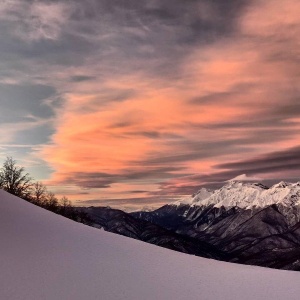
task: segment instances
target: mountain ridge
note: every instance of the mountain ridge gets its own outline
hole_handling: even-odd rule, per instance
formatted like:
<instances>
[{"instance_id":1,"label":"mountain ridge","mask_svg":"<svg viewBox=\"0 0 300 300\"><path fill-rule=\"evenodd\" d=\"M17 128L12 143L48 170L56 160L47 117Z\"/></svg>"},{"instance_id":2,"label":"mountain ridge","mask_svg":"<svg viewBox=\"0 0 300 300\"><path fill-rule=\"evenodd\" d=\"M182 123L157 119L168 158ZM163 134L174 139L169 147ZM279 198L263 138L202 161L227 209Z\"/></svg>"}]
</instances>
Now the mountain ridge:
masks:
<instances>
[{"instance_id":1,"label":"mountain ridge","mask_svg":"<svg viewBox=\"0 0 300 300\"><path fill-rule=\"evenodd\" d=\"M203 188L190 197L186 197L169 204L177 206L183 205L200 206L206 206L213 205L219 208L223 206L226 208L235 207L239 207L245 209L250 209L256 207L262 208L274 204L281 205L286 207L291 206L300 206L300 182L290 183L282 181L269 187L257 182L256 183L244 181L230 180L220 188L213 191L209 189Z\"/></svg>"},{"instance_id":2,"label":"mountain ridge","mask_svg":"<svg viewBox=\"0 0 300 300\"><path fill-rule=\"evenodd\" d=\"M220 188L214 191L202 188L190 197L165 205L158 209L151 212L136 212L131 214L137 218L144 219L178 233L192 237L211 244L230 256L229 261L295 270L300 270L300 261L297 256L300 248L300 232L298 233L300 226L300 183L290 183L282 181L273 185L269 188L261 183L236 180L229 180Z\"/></svg>"}]
</instances>

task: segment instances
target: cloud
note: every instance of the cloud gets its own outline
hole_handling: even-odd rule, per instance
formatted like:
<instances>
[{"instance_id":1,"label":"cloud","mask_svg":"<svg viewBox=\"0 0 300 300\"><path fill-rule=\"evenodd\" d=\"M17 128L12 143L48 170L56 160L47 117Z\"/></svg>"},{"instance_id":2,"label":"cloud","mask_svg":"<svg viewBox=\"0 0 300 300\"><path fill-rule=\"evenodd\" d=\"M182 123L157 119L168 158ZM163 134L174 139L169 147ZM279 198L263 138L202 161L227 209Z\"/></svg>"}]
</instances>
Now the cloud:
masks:
<instances>
[{"instance_id":1,"label":"cloud","mask_svg":"<svg viewBox=\"0 0 300 300\"><path fill-rule=\"evenodd\" d=\"M60 36L61 28L66 22L70 13L69 8L66 3L54 2L31 1L9 0L4 0L4 4L1 5L0 14L0 19L4 20L10 23L11 29L16 36L27 41L32 41L42 39L46 39L55 40Z\"/></svg>"},{"instance_id":2,"label":"cloud","mask_svg":"<svg viewBox=\"0 0 300 300\"><path fill-rule=\"evenodd\" d=\"M111 187L112 184L119 183L130 183L132 180L136 183L148 185L146 184L152 181L157 182L166 178L171 178L175 176L174 173L182 170L180 167L159 167L157 168L153 167L143 170L139 169L137 170L127 169L119 170L119 173L113 174L114 173L92 172L78 172L62 174L61 175L62 178L58 178L58 183L64 183L67 185L71 185L73 184L84 189L93 189L91 188L103 189ZM130 190L129 193L133 193Z\"/></svg>"},{"instance_id":3,"label":"cloud","mask_svg":"<svg viewBox=\"0 0 300 300\"><path fill-rule=\"evenodd\" d=\"M300 145L283 151L279 151L270 153L254 158L247 160L216 165L215 168L220 169L245 170L252 174L278 174L285 174L284 176L294 170L298 171L300 166Z\"/></svg>"},{"instance_id":4,"label":"cloud","mask_svg":"<svg viewBox=\"0 0 300 300\"><path fill-rule=\"evenodd\" d=\"M52 180L63 180L64 176L59 170L69 170L70 174L78 172L78 168L70 161L82 161L80 168L96 172L99 168L112 177L112 181L104 186L107 193L114 188L114 184L129 184L138 181L137 176L123 178L125 169L134 174L148 172L155 177L158 190L151 190L157 197L161 195L187 193L201 183L226 180L242 173L240 169L215 173L214 167L237 157L263 155L275 147L283 150L297 142L299 126L296 119L298 91L296 87L297 73L294 59L283 61L274 54L285 53L287 40L295 49L298 37L290 35L283 41L275 37L273 29L263 27L264 33L252 22L253 14L258 14L257 18L263 18L258 11L261 4L254 0L244 10L235 6L233 12L227 11L220 18L222 3L215 1L210 5L206 2L202 3L210 13L207 18L197 19L196 14L184 20L181 29L176 24L180 6L165 11L164 3L158 6L157 2L138 17L129 4L127 13L135 17L139 27L133 23L127 22L123 32L133 44L131 45L121 39L119 30L113 34L112 45L117 41L123 45L122 53L116 48L116 59L122 59L120 67L130 73L117 72L111 77L114 65L102 78L101 88L96 89L93 84L81 85L80 93L70 93L66 101L64 113L60 117L60 126L53 138L53 146L46 148L43 153L56 171ZM129 87L134 91L120 102L114 103L114 93L123 91ZM154 42L156 48L149 52L147 61L139 50L148 47L146 36ZM173 164L182 168L162 176L163 169ZM168 32L170 42L162 44L160 38ZM235 14L229 26L223 26L225 22L231 14ZM83 125L76 131L72 130L79 119ZM169 51L173 66L169 68L169 60L165 55ZM276 18L277 9L270 5L275 14L266 18ZM159 37L152 30L160 25ZM173 51L168 50L168 44L178 47ZM180 38L172 36L174 32L179 33ZM186 26L192 32L188 35L185 30ZM103 94L101 90L115 92ZM168 181L176 183L174 188ZM147 185L147 176L143 188ZM192 4L189 8L197 9ZM192 37L197 32L199 37ZM85 158L87 151L90 158ZM263 42L263 47L257 46ZM162 70L159 64L167 70ZM167 136L172 132L174 136ZM121 13L120 20L124 17Z\"/></svg>"},{"instance_id":5,"label":"cloud","mask_svg":"<svg viewBox=\"0 0 300 300\"><path fill-rule=\"evenodd\" d=\"M160 191L153 194L168 195L175 195L190 194L192 193L201 187L207 187L216 188L222 186L225 182L234 178L238 180L242 180L262 182L266 184L274 184L274 183L282 180L295 182L299 181L300 175L300 146L296 146L282 151L276 151L268 153L248 159L247 159L219 164L213 166L213 170L208 174L193 175L175 179L168 182L163 183L160 188Z\"/></svg>"},{"instance_id":6,"label":"cloud","mask_svg":"<svg viewBox=\"0 0 300 300\"><path fill-rule=\"evenodd\" d=\"M80 82L92 80L96 79L96 77L84 75L74 75L76 76L71 76L70 80L74 82Z\"/></svg>"},{"instance_id":7,"label":"cloud","mask_svg":"<svg viewBox=\"0 0 300 300\"><path fill-rule=\"evenodd\" d=\"M180 1L169 0L133 1L97 0L77 1L26 1L10 0L0 7L0 33L3 38L0 45L0 88L11 102L1 103L4 126L12 119L31 125L23 130L19 124L7 131L2 128L0 142L17 144L40 144L31 154L44 160L52 171L48 183L58 190L65 190L73 200L105 199L109 201L125 198L129 206L132 191L141 191L138 202L161 203L164 199L192 193L202 184L214 185L243 173L251 175L264 174L270 178L270 171L279 176L283 165L273 165L266 154L290 152L298 145L300 128L299 105L299 5L296 0L287 0L284 5L276 0L271 2L256 0L246 1L236 0L226 3L222 0ZM290 171L283 169L283 176L296 176L296 170L290 165ZM225 165L244 161L244 165Z\"/></svg>"}]
</instances>

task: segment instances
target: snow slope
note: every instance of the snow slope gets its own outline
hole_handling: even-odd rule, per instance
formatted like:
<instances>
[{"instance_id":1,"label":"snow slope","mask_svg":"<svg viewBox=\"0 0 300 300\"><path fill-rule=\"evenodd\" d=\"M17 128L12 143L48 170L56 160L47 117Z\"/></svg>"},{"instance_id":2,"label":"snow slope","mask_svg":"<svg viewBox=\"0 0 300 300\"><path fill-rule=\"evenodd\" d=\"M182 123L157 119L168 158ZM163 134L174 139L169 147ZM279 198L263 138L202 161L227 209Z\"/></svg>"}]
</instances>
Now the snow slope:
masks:
<instances>
[{"instance_id":1,"label":"snow slope","mask_svg":"<svg viewBox=\"0 0 300 300\"><path fill-rule=\"evenodd\" d=\"M300 291L300 272L281 271L249 266L238 265L210 260L179 253L82 225L42 209L0 190L0 237L1 241L0 252L0 299L10 300L77 299L93 300L97 299L106 300L118 299L133 300L161 299L165 300L172 299L231 300L290 299L299 299Z\"/></svg>"},{"instance_id":2,"label":"snow slope","mask_svg":"<svg viewBox=\"0 0 300 300\"><path fill-rule=\"evenodd\" d=\"M228 208L236 206L245 209L249 209L255 207L262 208L274 204L280 204L287 207L296 206L300 206L300 182L294 183L281 182L269 188L259 183L236 180L229 180L223 187L214 191L210 191L203 188L195 195L189 198L185 198L172 204L177 206L180 205L207 206L212 204L218 208L223 206Z\"/></svg>"}]
</instances>

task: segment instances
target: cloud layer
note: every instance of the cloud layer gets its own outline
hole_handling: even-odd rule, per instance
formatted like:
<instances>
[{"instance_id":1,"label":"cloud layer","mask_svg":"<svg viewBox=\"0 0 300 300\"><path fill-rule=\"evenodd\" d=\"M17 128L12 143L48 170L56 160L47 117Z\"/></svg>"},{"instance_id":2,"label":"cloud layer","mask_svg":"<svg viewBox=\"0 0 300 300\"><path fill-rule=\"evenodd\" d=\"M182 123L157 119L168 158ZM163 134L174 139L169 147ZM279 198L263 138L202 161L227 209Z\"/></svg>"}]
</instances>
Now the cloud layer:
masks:
<instances>
[{"instance_id":1,"label":"cloud layer","mask_svg":"<svg viewBox=\"0 0 300 300\"><path fill-rule=\"evenodd\" d=\"M30 1L6 0L0 10L0 29L4 42L0 44L0 99L2 108L1 129L2 157L8 145L33 144L33 148L14 151L30 160L38 158L38 165L46 162L50 169L35 169L38 175L43 177L60 193L68 194L71 199L134 208L143 205L157 205L194 192L198 187L206 184L213 186L241 174L262 177L266 180L298 178L297 164L282 163L282 155L294 162L297 157L300 121L299 80L300 4L295 0L288 0L283 4L278 1L230 1L226 3L220 0L182 1L94 1ZM17 123L5 133L12 119ZM279 159L275 165L271 159Z\"/></svg>"}]
</instances>

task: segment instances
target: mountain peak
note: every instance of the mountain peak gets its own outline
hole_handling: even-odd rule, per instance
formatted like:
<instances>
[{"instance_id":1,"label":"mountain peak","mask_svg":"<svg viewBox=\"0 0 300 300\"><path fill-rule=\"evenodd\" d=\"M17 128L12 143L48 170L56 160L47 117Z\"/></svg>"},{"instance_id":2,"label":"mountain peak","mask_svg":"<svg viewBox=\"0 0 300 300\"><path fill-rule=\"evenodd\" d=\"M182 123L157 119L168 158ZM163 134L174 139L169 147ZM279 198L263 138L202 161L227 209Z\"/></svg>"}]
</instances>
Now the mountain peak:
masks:
<instances>
[{"instance_id":1,"label":"mountain peak","mask_svg":"<svg viewBox=\"0 0 300 300\"><path fill-rule=\"evenodd\" d=\"M197 192L192 195L192 197L201 196L199 195L209 194L213 193L213 190L203 187L201 188L197 191Z\"/></svg>"},{"instance_id":2,"label":"mountain peak","mask_svg":"<svg viewBox=\"0 0 300 300\"><path fill-rule=\"evenodd\" d=\"M229 180L226 181L229 182L233 182L237 181L242 182L246 182L261 181L261 179L257 177L246 176L248 175L246 174L242 174L240 175L239 175Z\"/></svg>"},{"instance_id":3,"label":"mountain peak","mask_svg":"<svg viewBox=\"0 0 300 300\"><path fill-rule=\"evenodd\" d=\"M251 187L259 189L268 189L270 188L266 186L261 183L252 181L247 181L229 180L231 181L227 181L225 185L221 188L228 188L226 189L233 188L240 188Z\"/></svg>"},{"instance_id":4,"label":"mountain peak","mask_svg":"<svg viewBox=\"0 0 300 300\"><path fill-rule=\"evenodd\" d=\"M293 184L284 181L280 181L280 182L272 186L272 188L285 188L292 185Z\"/></svg>"}]
</instances>

